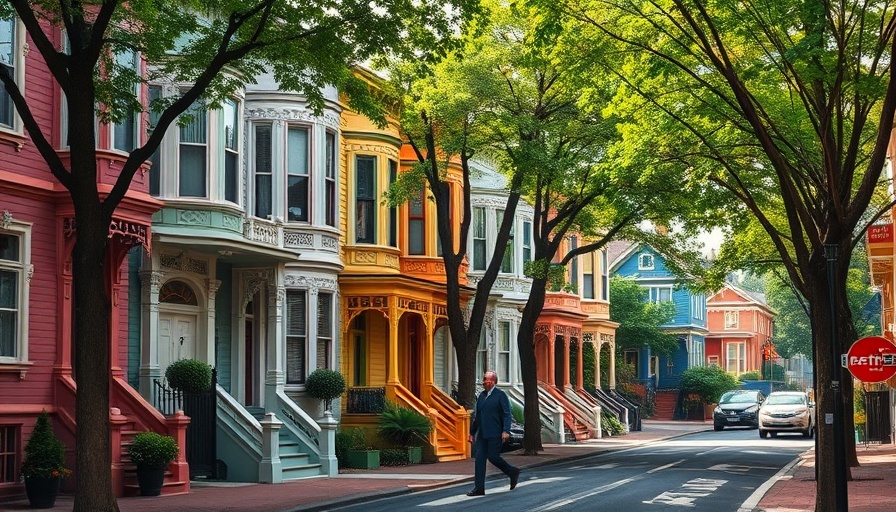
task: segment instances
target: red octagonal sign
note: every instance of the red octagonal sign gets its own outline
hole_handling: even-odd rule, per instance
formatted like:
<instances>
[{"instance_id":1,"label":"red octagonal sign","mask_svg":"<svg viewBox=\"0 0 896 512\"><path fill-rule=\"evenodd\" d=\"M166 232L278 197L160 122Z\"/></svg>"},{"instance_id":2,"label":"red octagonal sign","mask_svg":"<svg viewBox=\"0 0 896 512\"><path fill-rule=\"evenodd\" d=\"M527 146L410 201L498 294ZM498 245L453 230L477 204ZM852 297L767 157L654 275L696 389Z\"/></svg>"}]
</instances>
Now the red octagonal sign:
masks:
<instances>
[{"instance_id":1,"label":"red octagonal sign","mask_svg":"<svg viewBox=\"0 0 896 512\"><path fill-rule=\"evenodd\" d=\"M857 340L850 348L846 356L846 366L856 379L866 383L876 383L885 381L896 375L896 346L886 338L879 336L869 336Z\"/></svg>"}]
</instances>

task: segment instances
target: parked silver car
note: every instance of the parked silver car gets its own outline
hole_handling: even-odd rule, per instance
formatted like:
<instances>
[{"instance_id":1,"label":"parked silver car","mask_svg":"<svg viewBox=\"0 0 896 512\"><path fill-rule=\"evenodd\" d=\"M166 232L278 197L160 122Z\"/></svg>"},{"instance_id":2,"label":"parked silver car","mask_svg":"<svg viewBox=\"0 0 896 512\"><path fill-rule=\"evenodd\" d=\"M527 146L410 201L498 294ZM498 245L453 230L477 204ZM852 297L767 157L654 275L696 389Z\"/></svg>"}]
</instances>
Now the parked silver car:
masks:
<instances>
[{"instance_id":1,"label":"parked silver car","mask_svg":"<svg viewBox=\"0 0 896 512\"><path fill-rule=\"evenodd\" d=\"M780 432L797 432L802 433L804 437L810 438L814 435L815 423L815 403L810 400L807 393L795 391L777 391L769 394L758 411L759 432L760 438L766 438L770 433L773 438Z\"/></svg>"}]
</instances>

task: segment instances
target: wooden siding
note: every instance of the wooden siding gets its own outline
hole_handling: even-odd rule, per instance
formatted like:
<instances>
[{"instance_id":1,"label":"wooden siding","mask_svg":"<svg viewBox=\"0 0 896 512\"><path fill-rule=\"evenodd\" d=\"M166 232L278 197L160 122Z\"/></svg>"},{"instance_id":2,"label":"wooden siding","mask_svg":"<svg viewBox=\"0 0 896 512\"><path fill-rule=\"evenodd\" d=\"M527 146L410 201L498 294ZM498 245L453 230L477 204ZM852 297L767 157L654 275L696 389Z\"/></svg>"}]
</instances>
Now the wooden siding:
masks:
<instances>
[{"instance_id":1,"label":"wooden siding","mask_svg":"<svg viewBox=\"0 0 896 512\"><path fill-rule=\"evenodd\" d=\"M375 312L368 312L366 317L367 321L367 354L368 376L368 386L375 387L380 387L385 386L387 380L388 370L387 368L388 364L387 359L389 344L389 327L388 320L381 315Z\"/></svg>"},{"instance_id":2,"label":"wooden siding","mask_svg":"<svg viewBox=\"0 0 896 512\"><path fill-rule=\"evenodd\" d=\"M215 340L215 356L216 360L212 363L216 365L218 382L224 389L230 391L232 372L231 348L233 336L232 324L234 315L241 312L233 312L232 281L232 265L218 260L216 270L216 277L221 283L215 295L215 332L208 335Z\"/></svg>"}]
</instances>

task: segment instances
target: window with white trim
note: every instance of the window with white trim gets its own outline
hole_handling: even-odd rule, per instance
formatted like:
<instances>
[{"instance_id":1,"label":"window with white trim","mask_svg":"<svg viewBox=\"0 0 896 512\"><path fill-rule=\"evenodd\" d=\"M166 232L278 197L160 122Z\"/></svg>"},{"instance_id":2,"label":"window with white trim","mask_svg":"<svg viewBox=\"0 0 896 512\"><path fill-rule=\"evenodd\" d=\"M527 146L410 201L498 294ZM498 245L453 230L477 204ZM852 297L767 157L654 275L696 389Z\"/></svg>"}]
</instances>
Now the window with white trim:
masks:
<instances>
[{"instance_id":1,"label":"window with white trim","mask_svg":"<svg viewBox=\"0 0 896 512\"><path fill-rule=\"evenodd\" d=\"M725 318L724 329L737 329L739 324L739 311L725 311Z\"/></svg>"},{"instance_id":2,"label":"window with white trim","mask_svg":"<svg viewBox=\"0 0 896 512\"><path fill-rule=\"evenodd\" d=\"M389 227L388 225L389 232L389 246L397 248L398 246L398 211L397 206L389 206ZM397 176L398 172L397 163L393 160L389 160L388 169L388 178L390 188L397 180Z\"/></svg>"},{"instance_id":3,"label":"window with white trim","mask_svg":"<svg viewBox=\"0 0 896 512\"><path fill-rule=\"evenodd\" d=\"M307 309L307 294L305 290L286 290L286 384L304 384L306 377Z\"/></svg>"},{"instance_id":4,"label":"window with white trim","mask_svg":"<svg viewBox=\"0 0 896 512\"><path fill-rule=\"evenodd\" d=\"M496 370L500 379L504 382L510 382L510 359L511 327L510 322L500 321L498 324L498 337L497 366Z\"/></svg>"},{"instance_id":5,"label":"window with white trim","mask_svg":"<svg viewBox=\"0 0 896 512\"><path fill-rule=\"evenodd\" d=\"M594 276L594 253L583 255L582 258L583 277L582 290L582 298L587 299L595 299Z\"/></svg>"},{"instance_id":6,"label":"window with white trim","mask_svg":"<svg viewBox=\"0 0 896 512\"><path fill-rule=\"evenodd\" d=\"M514 235L515 223L512 219L509 234L509 238L507 242L506 248L500 269L501 273L514 273ZM496 231L500 230L505 212L502 208L501 209L496 210Z\"/></svg>"},{"instance_id":7,"label":"window with white trim","mask_svg":"<svg viewBox=\"0 0 896 512\"><path fill-rule=\"evenodd\" d=\"M355 161L356 182L355 197L355 243L376 243L376 200L377 196L376 187L376 166L377 160L375 156L357 155Z\"/></svg>"},{"instance_id":8,"label":"window with white trim","mask_svg":"<svg viewBox=\"0 0 896 512\"><path fill-rule=\"evenodd\" d=\"M689 367L700 367L705 366L705 344L703 340L690 338L688 350L689 354Z\"/></svg>"},{"instance_id":9,"label":"window with white trim","mask_svg":"<svg viewBox=\"0 0 896 512\"><path fill-rule=\"evenodd\" d=\"M646 288L647 301L657 303L664 302L668 302L672 301L672 286L663 286L661 287L650 287Z\"/></svg>"},{"instance_id":10,"label":"window with white trim","mask_svg":"<svg viewBox=\"0 0 896 512\"><path fill-rule=\"evenodd\" d=\"M477 377L481 377L489 369L488 362L487 344L486 337L486 332L484 328L480 332L480 339L477 347L476 362L476 373Z\"/></svg>"},{"instance_id":11,"label":"window with white trim","mask_svg":"<svg viewBox=\"0 0 896 512\"><path fill-rule=\"evenodd\" d=\"M0 64L11 77L20 85L20 89L23 89L24 77L22 62L23 31L16 17L0 19ZM18 129L15 109L11 97L4 87L0 87L0 125L6 128L14 130Z\"/></svg>"},{"instance_id":12,"label":"window with white trim","mask_svg":"<svg viewBox=\"0 0 896 512\"><path fill-rule=\"evenodd\" d=\"M0 364L19 363L28 359L27 347L28 331L28 301L29 293L28 270L30 266L30 226L13 223L6 229L0 229Z\"/></svg>"},{"instance_id":13,"label":"window with white trim","mask_svg":"<svg viewBox=\"0 0 896 512\"><path fill-rule=\"evenodd\" d=\"M532 224L529 220L522 223L523 230L522 237L522 249L523 267L525 270L525 264L530 261L532 261Z\"/></svg>"},{"instance_id":14,"label":"window with white trim","mask_svg":"<svg viewBox=\"0 0 896 512\"><path fill-rule=\"evenodd\" d=\"M287 152L287 220L293 222L309 222L309 130L301 127L291 126L288 129Z\"/></svg>"},{"instance_id":15,"label":"window with white trim","mask_svg":"<svg viewBox=\"0 0 896 512\"><path fill-rule=\"evenodd\" d=\"M19 465L17 460L19 440L19 427L16 425L0 425L0 484L15 483L19 483L18 469Z\"/></svg>"},{"instance_id":16,"label":"window with white trim","mask_svg":"<svg viewBox=\"0 0 896 512\"><path fill-rule=\"evenodd\" d=\"M746 371L746 346L745 342L731 342L726 344L726 371L731 372L736 374L740 374Z\"/></svg>"},{"instance_id":17,"label":"window with white trim","mask_svg":"<svg viewBox=\"0 0 896 512\"><path fill-rule=\"evenodd\" d=\"M272 123L259 123L253 125L254 161L253 171L254 179L254 216L270 220L272 216L273 177L272 150Z\"/></svg>"},{"instance_id":18,"label":"window with white trim","mask_svg":"<svg viewBox=\"0 0 896 512\"><path fill-rule=\"evenodd\" d=\"M121 121L111 124L112 140L111 147L115 150L129 153L137 147L139 142L138 138L139 132L139 116L137 112L130 111ZM114 58L115 66L119 68L125 73L133 73L138 77L140 74L140 61L137 53L131 50L124 50L115 54ZM139 97L140 89L140 85L137 81L134 85L134 94Z\"/></svg>"},{"instance_id":19,"label":"window with white trim","mask_svg":"<svg viewBox=\"0 0 896 512\"><path fill-rule=\"evenodd\" d=\"M606 301L609 300L609 282L608 259L606 251L600 251L600 265L601 271L600 275L601 283L601 299Z\"/></svg>"},{"instance_id":20,"label":"window with white trim","mask_svg":"<svg viewBox=\"0 0 896 512\"><path fill-rule=\"evenodd\" d=\"M233 100L229 99L224 102L222 109L224 136L224 200L234 203L239 203L238 197L239 193L239 166L240 156L239 151L240 143L239 132L240 122L237 103Z\"/></svg>"},{"instance_id":21,"label":"window with white trim","mask_svg":"<svg viewBox=\"0 0 896 512\"><path fill-rule=\"evenodd\" d=\"M475 206L472 210L472 216L473 262L473 270L485 270L486 266L487 249L486 242L486 212L485 208Z\"/></svg>"},{"instance_id":22,"label":"window with white trim","mask_svg":"<svg viewBox=\"0 0 896 512\"><path fill-rule=\"evenodd\" d=\"M325 135L325 150L326 154L325 171L325 223L329 226L336 226L336 210L337 206L336 199L336 192L337 188L336 179L336 166L337 162L336 149L336 135L332 132L327 131Z\"/></svg>"},{"instance_id":23,"label":"window with white trim","mask_svg":"<svg viewBox=\"0 0 896 512\"><path fill-rule=\"evenodd\" d=\"M208 114L204 106L194 104L186 111L191 120L186 124L179 126L179 158L178 197L208 198L207 162Z\"/></svg>"},{"instance_id":24,"label":"window with white trim","mask_svg":"<svg viewBox=\"0 0 896 512\"><path fill-rule=\"evenodd\" d=\"M149 158L151 165L149 172L149 191L152 196L160 196L161 158L161 143ZM147 136L150 136L157 125L161 113L157 110L150 108L149 115L149 123ZM162 97L162 90L161 86L151 84L148 88L150 106Z\"/></svg>"},{"instance_id":25,"label":"window with white trim","mask_svg":"<svg viewBox=\"0 0 896 512\"><path fill-rule=\"evenodd\" d=\"M638 270L654 270L654 256L651 254L640 254L638 258Z\"/></svg>"},{"instance_id":26,"label":"window with white trim","mask_svg":"<svg viewBox=\"0 0 896 512\"><path fill-rule=\"evenodd\" d=\"M691 296L691 300L692 318L699 320L703 320L705 317L705 295L701 294L696 294Z\"/></svg>"},{"instance_id":27,"label":"window with white trim","mask_svg":"<svg viewBox=\"0 0 896 512\"><path fill-rule=\"evenodd\" d=\"M570 261L569 278L569 284L573 290L578 291L579 279L579 266L578 255ZM571 252L579 248L577 236L569 236L569 246Z\"/></svg>"},{"instance_id":28,"label":"window with white trim","mask_svg":"<svg viewBox=\"0 0 896 512\"><path fill-rule=\"evenodd\" d=\"M426 193L426 189L421 189L417 194L408 201L407 211L408 233L408 254L413 255L425 255L426 228L426 214L425 216Z\"/></svg>"}]
</instances>

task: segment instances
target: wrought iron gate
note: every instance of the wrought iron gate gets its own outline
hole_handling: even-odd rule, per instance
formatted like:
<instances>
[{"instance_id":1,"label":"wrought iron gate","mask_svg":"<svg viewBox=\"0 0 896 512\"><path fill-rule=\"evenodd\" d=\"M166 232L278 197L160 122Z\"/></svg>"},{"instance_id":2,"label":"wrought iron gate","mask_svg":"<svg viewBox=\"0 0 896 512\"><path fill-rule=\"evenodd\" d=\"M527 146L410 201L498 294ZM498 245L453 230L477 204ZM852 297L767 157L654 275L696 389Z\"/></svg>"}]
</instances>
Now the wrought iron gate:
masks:
<instances>
[{"instance_id":1,"label":"wrought iron gate","mask_svg":"<svg viewBox=\"0 0 896 512\"><path fill-rule=\"evenodd\" d=\"M891 433L890 410L889 391L867 391L865 397L866 429L866 442L875 441L885 444L891 443Z\"/></svg>"},{"instance_id":2,"label":"wrought iron gate","mask_svg":"<svg viewBox=\"0 0 896 512\"><path fill-rule=\"evenodd\" d=\"M217 478L216 438L216 370L212 369L212 384L208 390L196 393L189 393L171 389L164 383L158 380L154 380L154 402L157 408L165 415L172 415L178 410L183 410L184 414L190 418L190 422L186 430L186 454L191 480L199 477L210 478Z\"/></svg>"}]
</instances>

